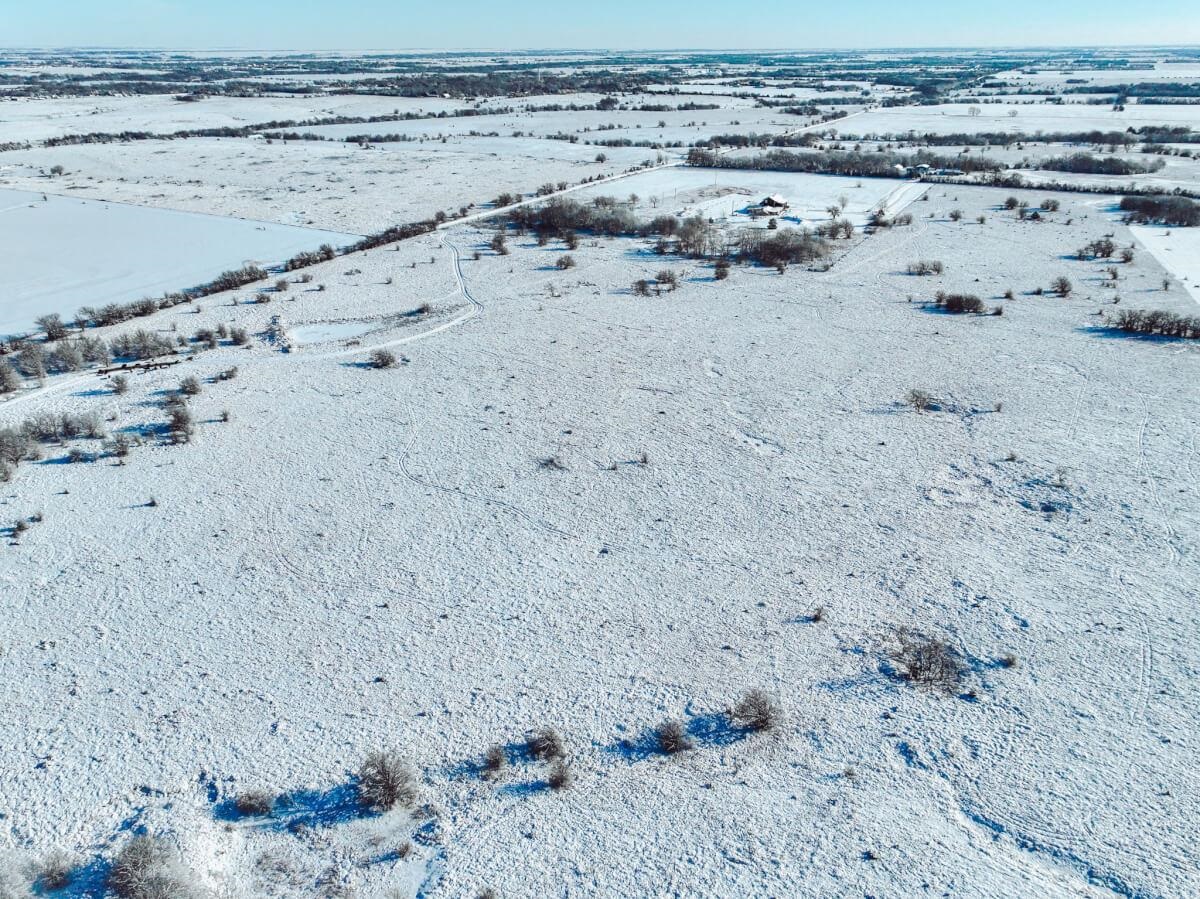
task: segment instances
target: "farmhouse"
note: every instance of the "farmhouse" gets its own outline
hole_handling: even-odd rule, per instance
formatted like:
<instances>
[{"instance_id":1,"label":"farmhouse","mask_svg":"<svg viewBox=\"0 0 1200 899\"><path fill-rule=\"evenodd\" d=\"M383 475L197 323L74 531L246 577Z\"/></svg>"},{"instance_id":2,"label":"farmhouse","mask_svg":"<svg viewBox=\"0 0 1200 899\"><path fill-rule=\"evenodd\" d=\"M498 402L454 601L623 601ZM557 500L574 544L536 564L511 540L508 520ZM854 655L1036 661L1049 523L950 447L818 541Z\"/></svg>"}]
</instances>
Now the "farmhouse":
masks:
<instances>
[{"instance_id":1,"label":"farmhouse","mask_svg":"<svg viewBox=\"0 0 1200 899\"><path fill-rule=\"evenodd\" d=\"M786 211L790 207L785 198L779 195L770 195L762 200L758 205L757 212L762 215L778 215Z\"/></svg>"}]
</instances>

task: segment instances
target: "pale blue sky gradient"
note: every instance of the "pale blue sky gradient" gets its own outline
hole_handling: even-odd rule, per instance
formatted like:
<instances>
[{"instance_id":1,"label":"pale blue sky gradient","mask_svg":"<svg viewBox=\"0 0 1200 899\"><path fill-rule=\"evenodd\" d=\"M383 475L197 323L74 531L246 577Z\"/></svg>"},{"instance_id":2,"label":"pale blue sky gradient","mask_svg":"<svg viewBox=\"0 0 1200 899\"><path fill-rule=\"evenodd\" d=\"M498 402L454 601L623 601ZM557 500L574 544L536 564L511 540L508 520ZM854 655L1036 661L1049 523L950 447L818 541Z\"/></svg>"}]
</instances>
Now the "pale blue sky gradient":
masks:
<instances>
[{"instance_id":1,"label":"pale blue sky gradient","mask_svg":"<svg viewBox=\"0 0 1200 899\"><path fill-rule=\"evenodd\" d=\"M1200 0L1158 0L1148 3L1108 0L1011 0L1004 2L909 0L850 0L818 4L801 0L561 0L557 3L531 0L450 0L443 2L395 0L0 0L0 47L106 46L115 47L286 49L527 48L795 48L1200 44Z\"/></svg>"}]
</instances>

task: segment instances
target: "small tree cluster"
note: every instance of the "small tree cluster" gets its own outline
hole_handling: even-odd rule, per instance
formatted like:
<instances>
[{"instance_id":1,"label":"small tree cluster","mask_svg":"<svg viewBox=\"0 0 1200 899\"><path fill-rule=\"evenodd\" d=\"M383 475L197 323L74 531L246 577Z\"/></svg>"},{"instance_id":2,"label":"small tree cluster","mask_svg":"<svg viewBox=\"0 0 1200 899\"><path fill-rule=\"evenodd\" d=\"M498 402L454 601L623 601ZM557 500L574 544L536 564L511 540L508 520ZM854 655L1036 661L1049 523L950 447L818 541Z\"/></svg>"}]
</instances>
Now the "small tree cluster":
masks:
<instances>
[{"instance_id":1,"label":"small tree cluster","mask_svg":"<svg viewBox=\"0 0 1200 899\"><path fill-rule=\"evenodd\" d=\"M893 635L895 644L890 656L896 665L900 677L916 685L928 687L947 694L953 694L958 688L966 673L966 667L961 654L944 639L930 636L908 628L898 628Z\"/></svg>"},{"instance_id":2,"label":"small tree cluster","mask_svg":"<svg viewBox=\"0 0 1200 899\"><path fill-rule=\"evenodd\" d=\"M292 271L313 265L336 258L336 252L330 244L323 244L315 251L301 252L292 257L285 262L283 267L285 271Z\"/></svg>"},{"instance_id":3,"label":"small tree cluster","mask_svg":"<svg viewBox=\"0 0 1200 899\"><path fill-rule=\"evenodd\" d=\"M956 314L969 313L979 314L987 311L987 307L978 296L971 294L948 293L940 291L935 296L935 305L947 312Z\"/></svg>"},{"instance_id":4,"label":"small tree cluster","mask_svg":"<svg viewBox=\"0 0 1200 899\"><path fill-rule=\"evenodd\" d=\"M1200 316L1183 316L1164 310L1143 310L1121 309L1112 321L1112 326L1124 332L1151 335L1157 335L1189 339L1200 339Z\"/></svg>"},{"instance_id":5,"label":"small tree cluster","mask_svg":"<svg viewBox=\"0 0 1200 899\"><path fill-rule=\"evenodd\" d=\"M940 261L930 261L923 260L915 262L909 263L907 270L909 275L917 275L921 276L930 275L941 275L944 271L944 264Z\"/></svg>"}]
</instances>

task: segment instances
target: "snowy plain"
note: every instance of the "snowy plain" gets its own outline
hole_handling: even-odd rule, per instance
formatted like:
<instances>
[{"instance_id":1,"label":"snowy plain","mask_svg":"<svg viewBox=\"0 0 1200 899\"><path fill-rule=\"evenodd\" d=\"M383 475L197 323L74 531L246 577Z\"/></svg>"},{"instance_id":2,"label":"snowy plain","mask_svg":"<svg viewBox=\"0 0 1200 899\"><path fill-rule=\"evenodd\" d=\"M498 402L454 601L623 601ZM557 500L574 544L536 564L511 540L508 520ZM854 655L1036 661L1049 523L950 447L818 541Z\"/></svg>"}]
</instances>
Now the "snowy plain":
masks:
<instances>
[{"instance_id":1,"label":"snowy plain","mask_svg":"<svg viewBox=\"0 0 1200 899\"><path fill-rule=\"evenodd\" d=\"M835 241L829 268L737 266L721 281L710 263L653 252L654 239L581 237L577 248L513 233L500 256L488 222L449 223L435 233L315 265L267 303L250 303L261 283L94 333L106 337L143 328L171 338L222 327L246 329L247 346L224 340L169 370L132 373L127 393L93 371L54 375L0 399L0 429L53 413L93 413L134 445L125 459L90 437L47 446L0 485L0 523L30 522L0 547L0 893L56 849L72 853L74 883L44 895L99 899L114 854L138 831L167 835L198 882L215 898L574 896L1182 897L1198 894L1199 578L1200 352L1193 341L1120 336L1105 317L1128 306L1196 314L1193 229L1128 228L1107 196L779 173L665 168L574 190L574 198L636 195L638 215L702 212L733 237L744 204L782 192L802 225L822 220L843 195L853 220L881 204L914 223ZM106 246L131 290L188 287L204 246L218 269L290 253L250 240L307 240L315 231L214 217L242 215L360 234L552 181L617 174L648 154L628 147L597 164L594 147L505 137L353 148L252 138L50 148L0 154L10 242L53 225L49 260L0 288L21 305L40 276L59 282L47 299L89 278L70 271ZM903 625L942 636L963 652L963 689L945 696L898 678L889 647ZM355 802L355 772L370 750L396 749L417 768L419 801L382 815ZM783 709L778 727L760 734L733 727L726 711L749 688L767 689ZM190 444L162 440L164 402L188 375L200 381ZM562 733L573 783L556 791L524 734L546 724ZM1137 251L1111 287L1106 261L1074 259L1078 245L1105 235ZM937 290L975 293L1002 315L950 316L931 306ZM695 748L673 756L658 751L653 730L665 719L682 719ZM1032 222L1002 208L1007 195L1062 207ZM266 815L238 814L235 798L254 789L276 798ZM631 284L675 271L680 288L639 298ZM134 229L148 241L176 234L162 254L129 244ZM867 112L919 124L928 107ZM484 751L498 743L507 764L485 777ZM941 275L907 275L915 260L945 261ZM228 114L253 122L263 110L229 101ZM925 412L905 401L916 387L937 399ZM395 368L371 368L372 350L395 353ZM1075 285L1067 298L1046 291L1059 275Z\"/></svg>"}]
</instances>

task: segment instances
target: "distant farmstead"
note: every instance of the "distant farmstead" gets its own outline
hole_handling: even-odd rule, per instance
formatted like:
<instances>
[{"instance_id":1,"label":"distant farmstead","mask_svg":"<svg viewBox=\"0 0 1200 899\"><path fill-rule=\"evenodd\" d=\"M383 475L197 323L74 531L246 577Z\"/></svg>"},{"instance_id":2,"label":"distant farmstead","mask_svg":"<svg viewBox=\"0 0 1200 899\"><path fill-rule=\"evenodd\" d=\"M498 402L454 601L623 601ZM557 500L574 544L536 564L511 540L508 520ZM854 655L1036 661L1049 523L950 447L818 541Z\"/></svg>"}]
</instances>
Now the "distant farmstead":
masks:
<instances>
[{"instance_id":1,"label":"distant farmstead","mask_svg":"<svg viewBox=\"0 0 1200 899\"><path fill-rule=\"evenodd\" d=\"M788 210L789 205L784 197L777 195L770 195L762 200L758 205L758 213L762 215L778 215Z\"/></svg>"}]
</instances>

